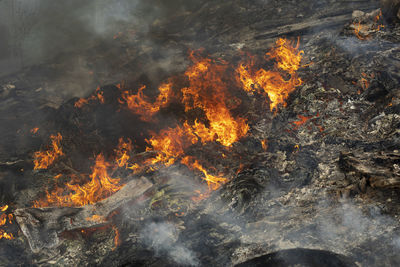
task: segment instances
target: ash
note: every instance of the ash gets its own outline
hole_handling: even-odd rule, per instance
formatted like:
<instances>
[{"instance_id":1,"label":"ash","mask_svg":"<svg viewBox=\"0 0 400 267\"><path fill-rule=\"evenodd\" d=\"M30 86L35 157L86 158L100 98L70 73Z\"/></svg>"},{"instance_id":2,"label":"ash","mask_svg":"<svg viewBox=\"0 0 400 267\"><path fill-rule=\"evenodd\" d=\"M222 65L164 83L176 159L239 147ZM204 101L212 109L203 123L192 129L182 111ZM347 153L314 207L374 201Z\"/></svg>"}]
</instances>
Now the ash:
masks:
<instances>
[{"instance_id":1,"label":"ash","mask_svg":"<svg viewBox=\"0 0 400 267\"><path fill-rule=\"evenodd\" d=\"M8 43L0 54L0 116L3 126L0 131L0 217L0 266L390 266L400 266L400 44L400 5L398 1L336 1L277 1L273 0L187 1L99 1L83 4L78 1L56 6L49 1L17 1L5 0L0 2L0 11L10 9L14 23L0 21L0 32ZM254 82L247 91L236 77L238 66L250 58L255 59L257 69L278 71L286 82L297 76L300 80L276 106L273 96ZM182 89L194 88L188 70L204 59L209 59L219 72L211 76L224 85L223 89L206 86L199 105L193 104L197 98L190 93L191 101L183 102ZM281 38L287 39L302 58L297 72L284 71L268 56ZM229 111L230 119L239 125L234 142L223 141L223 135L213 126L209 109L220 104ZM126 102L144 85L144 103L158 103L157 110L144 112L144 105L132 109ZM165 152L154 140L173 128L172 144L181 149ZM35 168L35 154L46 150L53 158L45 167ZM80 189L90 188L91 181L99 184L90 196L81 192L79 202L72 197ZM171 82L171 98L158 98L160 85ZM184 127L186 122L193 131L178 137L178 126ZM55 151L50 137L59 133L61 137ZM213 133L203 136L198 123ZM105 180L109 181L111 189L105 188Z\"/></svg>"}]
</instances>

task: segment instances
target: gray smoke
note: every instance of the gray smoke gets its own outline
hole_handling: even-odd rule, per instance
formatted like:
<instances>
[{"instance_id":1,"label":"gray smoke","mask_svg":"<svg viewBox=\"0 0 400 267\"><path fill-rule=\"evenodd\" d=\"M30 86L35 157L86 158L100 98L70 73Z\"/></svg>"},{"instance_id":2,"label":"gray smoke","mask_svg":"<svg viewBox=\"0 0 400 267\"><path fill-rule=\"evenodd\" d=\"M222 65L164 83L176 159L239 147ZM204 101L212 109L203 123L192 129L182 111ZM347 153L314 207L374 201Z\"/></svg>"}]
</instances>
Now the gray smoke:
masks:
<instances>
[{"instance_id":1,"label":"gray smoke","mask_svg":"<svg viewBox=\"0 0 400 267\"><path fill-rule=\"evenodd\" d=\"M331 242L337 250L346 251L351 246L342 241L346 240L360 243L369 239L373 240L385 236L388 230L392 229L396 224L392 218L383 214L377 206L367 206L364 210L349 200L345 200L339 206L331 207L330 204L325 203L320 206L321 210L325 210L320 215L318 219L319 231L319 235L327 242ZM393 237L394 245L399 244L399 237ZM329 214L326 214L327 210L329 210Z\"/></svg>"},{"instance_id":2,"label":"gray smoke","mask_svg":"<svg viewBox=\"0 0 400 267\"><path fill-rule=\"evenodd\" d=\"M141 233L141 237L148 246L153 249L156 255L162 254L166 254L178 264L188 266L199 266L199 261L196 257L192 251L177 242L178 235L177 230L174 225L166 222L162 222L160 223L151 223L144 228Z\"/></svg>"},{"instance_id":3,"label":"gray smoke","mask_svg":"<svg viewBox=\"0 0 400 267\"><path fill-rule=\"evenodd\" d=\"M170 1L148 0L121 0L115 1L107 0L85 1L74 0L66 1L38 0L2 0L0 4L0 34L1 38L0 47L0 76L21 70L22 68L45 63L60 54L73 52L78 55L99 42L112 39L113 35L130 27L135 27L142 32L147 32L152 24L194 6L198 1L190 1L174 0Z\"/></svg>"}]
</instances>

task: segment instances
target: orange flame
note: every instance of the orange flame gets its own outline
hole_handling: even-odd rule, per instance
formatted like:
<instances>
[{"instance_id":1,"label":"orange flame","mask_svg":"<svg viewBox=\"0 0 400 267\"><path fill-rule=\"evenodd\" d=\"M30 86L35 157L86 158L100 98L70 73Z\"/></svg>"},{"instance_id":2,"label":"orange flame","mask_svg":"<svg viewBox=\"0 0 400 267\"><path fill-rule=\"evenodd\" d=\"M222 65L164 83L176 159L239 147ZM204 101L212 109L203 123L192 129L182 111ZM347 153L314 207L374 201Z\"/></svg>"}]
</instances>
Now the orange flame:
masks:
<instances>
[{"instance_id":1,"label":"orange flame","mask_svg":"<svg viewBox=\"0 0 400 267\"><path fill-rule=\"evenodd\" d=\"M364 36L364 35L361 34L361 31L365 30L367 27L366 25L362 25L361 22L357 22L359 23L353 23L354 31L354 33L359 40L366 40L370 39L370 38L369 34Z\"/></svg>"},{"instance_id":2,"label":"orange flame","mask_svg":"<svg viewBox=\"0 0 400 267\"><path fill-rule=\"evenodd\" d=\"M287 72L290 74L294 74L300 67L302 58L304 51L298 51L300 43L298 38L296 46L293 46L293 43L283 38L279 38L276 42L276 47L266 54L271 58L276 60L278 68Z\"/></svg>"},{"instance_id":3,"label":"orange flame","mask_svg":"<svg viewBox=\"0 0 400 267\"><path fill-rule=\"evenodd\" d=\"M264 140L261 140L261 144L264 151L266 151L268 147L268 141L266 139L262 139Z\"/></svg>"},{"instance_id":4,"label":"orange flame","mask_svg":"<svg viewBox=\"0 0 400 267\"><path fill-rule=\"evenodd\" d=\"M382 12L381 9L379 13L376 17L375 15L374 22L377 23L380 21L380 20L382 16ZM385 26L383 24L379 24L378 26L377 24L377 30L378 32L381 28L385 28Z\"/></svg>"},{"instance_id":5,"label":"orange flame","mask_svg":"<svg viewBox=\"0 0 400 267\"><path fill-rule=\"evenodd\" d=\"M196 57L192 51L191 60L195 63L184 73L189 81L189 86L181 89L183 96L182 102L185 106L186 111L192 110L198 108L203 110L208 121L208 126L201 122L196 121L192 127L191 131L199 137L203 143L212 141L216 141L227 147L231 146L235 142L246 135L249 128L245 119L240 117L234 118L231 114L228 102L236 100L228 93L228 85L226 82L226 73L228 66L224 61L218 64L213 60L206 58ZM187 131L190 128L186 127Z\"/></svg>"},{"instance_id":6,"label":"orange flame","mask_svg":"<svg viewBox=\"0 0 400 267\"><path fill-rule=\"evenodd\" d=\"M38 132L39 128L37 127L33 128L29 131L33 134L36 134Z\"/></svg>"},{"instance_id":7,"label":"orange flame","mask_svg":"<svg viewBox=\"0 0 400 267\"><path fill-rule=\"evenodd\" d=\"M352 25L354 29L353 31L357 38L361 40L367 40L371 39L371 36L369 32L375 31L379 31L386 27L381 23L379 23L380 20L382 16L382 11L380 11L379 14L374 17L374 23L371 25L361 24L361 22L354 22Z\"/></svg>"},{"instance_id":8,"label":"orange flame","mask_svg":"<svg viewBox=\"0 0 400 267\"><path fill-rule=\"evenodd\" d=\"M289 94L303 82L296 73L301 66L303 51L299 51L299 41L296 46L290 41L280 38L273 49L265 55L276 62L273 71L258 69L252 60L239 65L235 73L237 77L232 74L232 68L223 60L198 56L196 52L192 52L190 56L193 64L187 68L184 74L187 81L186 86L180 89L180 94L174 94L173 89L175 85L170 80L158 86L159 94L154 101L144 94L145 86L140 87L137 93L133 94L128 91L121 92L120 103L126 104L129 109L145 121L151 121L153 116L162 108L168 105L173 97L180 100L186 111L201 114L201 118L187 120L173 128L168 128L152 134L150 138L145 140L148 145L145 151L154 151L157 155L142 162L145 166L154 169L156 164L161 163L165 166L169 166L179 160L191 169L203 172L203 179L207 182L209 190L215 190L228 181L225 177L212 175L194 158L185 156L185 151L191 146L198 143L218 142L228 148L248 133L249 127L245 118L232 114L232 110L239 106L240 100L234 97L229 90L235 79L239 81L244 90L249 92L260 91L267 95L271 101L270 110L274 109L280 104L286 105L285 101ZM42 200L35 203L36 207L56 205L63 206L81 206L94 203L107 197L120 189L119 180L109 177L107 170L111 165L105 161L101 153L96 159L96 163L89 177L90 181L83 185L76 182L71 182L67 184L68 193L62 188L57 187ZM115 162L114 167L123 167L137 171L141 167L136 163L130 163L132 146L132 141L120 138L118 146L115 150ZM80 107L94 100L104 101L103 95L98 88L92 96L86 99L81 99L75 103L75 107ZM262 145L265 150L267 146L266 140ZM123 89L121 83L118 88Z\"/></svg>"},{"instance_id":9,"label":"orange flame","mask_svg":"<svg viewBox=\"0 0 400 267\"><path fill-rule=\"evenodd\" d=\"M58 135L52 135L50 136L51 142L51 148L45 151L38 151L34 153L34 168L35 170L40 169L47 169L58 157L63 155L63 153L61 145L62 137L60 133L56 134Z\"/></svg>"},{"instance_id":10,"label":"orange flame","mask_svg":"<svg viewBox=\"0 0 400 267\"><path fill-rule=\"evenodd\" d=\"M115 235L114 240L114 244L115 246L113 250L118 247L121 243L120 237L120 233L117 227L113 225L112 228L114 231Z\"/></svg>"},{"instance_id":11,"label":"orange flame","mask_svg":"<svg viewBox=\"0 0 400 267\"><path fill-rule=\"evenodd\" d=\"M102 104L104 104L105 100L103 94L105 92L101 91L100 92L100 87L97 87L97 88L94 94L91 96L87 98L81 98L75 102L74 106L77 108L81 108L85 105L87 105L90 101L94 101L97 100Z\"/></svg>"},{"instance_id":12,"label":"orange flame","mask_svg":"<svg viewBox=\"0 0 400 267\"><path fill-rule=\"evenodd\" d=\"M159 86L159 94L155 102L156 103L151 103L148 98L143 92L146 87L145 85L138 89L138 93L134 95L129 93L129 91L122 92L122 97L125 102L130 110L134 113L140 115L140 118L145 121L150 121L152 116L160 110L160 108L165 107L169 102L171 98L173 93L172 88L172 83L165 83ZM120 104L124 102L120 100Z\"/></svg>"},{"instance_id":13,"label":"orange flame","mask_svg":"<svg viewBox=\"0 0 400 267\"><path fill-rule=\"evenodd\" d=\"M3 213L0 217L0 227L5 226L7 223L12 224L13 216L12 214L8 214ZM0 230L0 239L6 239L10 240L15 238L14 237L12 233L7 233L5 230L1 229ZM7 211L8 207L8 205L3 205L5 206L0 207L1 212L3 212Z\"/></svg>"},{"instance_id":14,"label":"orange flame","mask_svg":"<svg viewBox=\"0 0 400 267\"><path fill-rule=\"evenodd\" d=\"M6 224L7 220L7 215L3 213L0 217L0 226L2 226Z\"/></svg>"},{"instance_id":15,"label":"orange flame","mask_svg":"<svg viewBox=\"0 0 400 267\"><path fill-rule=\"evenodd\" d=\"M2 238L10 240L14 239L14 237L12 233L7 233L2 229L0 229L0 239L4 239Z\"/></svg>"},{"instance_id":16,"label":"orange flame","mask_svg":"<svg viewBox=\"0 0 400 267\"><path fill-rule=\"evenodd\" d=\"M158 135L154 135L153 137L145 141L152 146L145 149L148 151L158 151L157 155L154 159L150 159L147 163L155 164L161 162L168 166L172 165L176 160L176 158L184 154L184 150L192 144L194 144L199 140L191 131L187 131L188 126L185 123L185 127L178 126L174 128L170 128L162 130Z\"/></svg>"},{"instance_id":17,"label":"orange flame","mask_svg":"<svg viewBox=\"0 0 400 267\"><path fill-rule=\"evenodd\" d=\"M108 197L122 188L124 186L119 184L119 179L112 178L108 175L107 168L111 165L106 162L103 155L99 154L96 158L95 166L92 169L92 174L88 177L92 180L82 186L78 184L67 183L67 187L72 193L66 194L63 188L58 187L50 193L48 191L45 200L35 201L34 207L61 206L82 206L95 203L103 199Z\"/></svg>"},{"instance_id":18,"label":"orange flame","mask_svg":"<svg viewBox=\"0 0 400 267\"><path fill-rule=\"evenodd\" d=\"M265 56L276 60L275 70L256 69L254 59L251 58L248 62L239 64L236 70L236 79L245 91L250 93L259 92L267 94L271 102L270 107L271 111L275 109L280 104L286 107L286 100L291 92L295 90L296 87L300 86L303 82L298 76L297 71L301 66L302 57L304 53L302 50L298 51L299 45L299 39L295 47L293 42L283 38L279 38L276 42L275 47ZM288 80L282 76L281 71L285 71L289 76Z\"/></svg>"},{"instance_id":19,"label":"orange flame","mask_svg":"<svg viewBox=\"0 0 400 267\"><path fill-rule=\"evenodd\" d=\"M228 181L228 179L221 177L215 176L210 174L201 166L197 160L193 160L193 158L189 156L185 156L187 157L182 158L181 163L187 166L191 169L195 169L202 172L204 175L203 180L205 180L206 181L210 191L213 190L217 190L220 186Z\"/></svg>"},{"instance_id":20,"label":"orange flame","mask_svg":"<svg viewBox=\"0 0 400 267\"><path fill-rule=\"evenodd\" d=\"M299 120L298 121L294 121L292 122L294 125L294 130L297 130L301 125L305 124L308 120L312 118L314 116L308 116L310 117L299 115L298 116Z\"/></svg>"},{"instance_id":21,"label":"orange flame","mask_svg":"<svg viewBox=\"0 0 400 267\"><path fill-rule=\"evenodd\" d=\"M133 146L132 145L132 141L128 138L126 143L122 137L119 139L119 143L117 149L115 150L116 154L116 163L118 167L124 167L128 168L128 160L130 159L129 152L132 151Z\"/></svg>"},{"instance_id":22,"label":"orange flame","mask_svg":"<svg viewBox=\"0 0 400 267\"><path fill-rule=\"evenodd\" d=\"M3 205L5 206L0 207L1 212L3 212L7 210L9 206L7 205Z\"/></svg>"}]
</instances>

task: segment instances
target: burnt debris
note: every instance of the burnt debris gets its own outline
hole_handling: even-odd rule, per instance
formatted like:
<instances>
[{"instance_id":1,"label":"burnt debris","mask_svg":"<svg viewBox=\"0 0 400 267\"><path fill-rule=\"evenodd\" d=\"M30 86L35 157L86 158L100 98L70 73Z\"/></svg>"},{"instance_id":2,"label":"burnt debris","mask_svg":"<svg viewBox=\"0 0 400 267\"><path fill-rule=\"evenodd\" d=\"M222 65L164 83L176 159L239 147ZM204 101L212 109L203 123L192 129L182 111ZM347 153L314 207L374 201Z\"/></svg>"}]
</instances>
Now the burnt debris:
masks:
<instances>
[{"instance_id":1,"label":"burnt debris","mask_svg":"<svg viewBox=\"0 0 400 267\"><path fill-rule=\"evenodd\" d=\"M37 65L30 65L2 77L0 83L0 116L4 126L0 131L0 257L3 265L71 266L400 266L399 196L400 182L400 30L398 1L239 1L174 1L173 8L152 0L155 8L139 1L133 14L115 10L115 34L96 36L96 42L77 50L66 51ZM117 1L128 11L132 6L124 1ZM147 21L125 19L145 17L151 13Z\"/></svg>"}]
</instances>

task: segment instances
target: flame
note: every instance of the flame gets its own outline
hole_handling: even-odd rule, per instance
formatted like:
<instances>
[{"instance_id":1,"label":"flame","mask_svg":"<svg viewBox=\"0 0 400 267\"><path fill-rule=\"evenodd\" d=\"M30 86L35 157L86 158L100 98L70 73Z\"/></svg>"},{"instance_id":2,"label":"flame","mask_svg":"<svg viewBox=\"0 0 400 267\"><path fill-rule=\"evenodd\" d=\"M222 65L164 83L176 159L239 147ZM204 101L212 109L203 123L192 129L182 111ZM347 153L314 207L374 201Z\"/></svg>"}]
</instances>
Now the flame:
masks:
<instances>
[{"instance_id":1,"label":"flame","mask_svg":"<svg viewBox=\"0 0 400 267\"><path fill-rule=\"evenodd\" d=\"M62 149L61 145L62 137L60 133L56 134L58 135L52 135L50 136L51 142L51 146L48 150L44 151L38 151L34 153L34 168L35 170L40 169L46 169L60 156L64 155Z\"/></svg>"},{"instance_id":2,"label":"flame","mask_svg":"<svg viewBox=\"0 0 400 267\"><path fill-rule=\"evenodd\" d=\"M155 102L151 103L148 97L144 95L143 91L147 86L143 86L139 88L137 94L131 94L127 91L122 92L122 96L123 102L121 99L119 103L123 103L125 101L128 107L133 113L138 114L143 121L150 121L152 116L160 110L161 108L166 106L169 102L173 94L172 87L172 83L164 83L159 86L159 94Z\"/></svg>"},{"instance_id":3,"label":"flame","mask_svg":"<svg viewBox=\"0 0 400 267\"><path fill-rule=\"evenodd\" d=\"M300 147L297 143L294 147L295 151L293 152L296 153L300 150Z\"/></svg>"},{"instance_id":4,"label":"flame","mask_svg":"<svg viewBox=\"0 0 400 267\"><path fill-rule=\"evenodd\" d=\"M292 122L294 125L294 130L297 130L301 125L305 124L308 120L312 118L314 116L308 116L310 117L299 115L298 116L299 120L298 121L294 121Z\"/></svg>"},{"instance_id":5,"label":"flame","mask_svg":"<svg viewBox=\"0 0 400 267\"><path fill-rule=\"evenodd\" d=\"M6 224L7 220L7 216L4 212L0 217L0 226L2 226Z\"/></svg>"},{"instance_id":6,"label":"flame","mask_svg":"<svg viewBox=\"0 0 400 267\"><path fill-rule=\"evenodd\" d=\"M378 15L375 16L374 21L376 23L378 23L380 20L382 16L382 12L380 9L380 13L379 11ZM385 28L386 27L382 24L378 24L380 25L377 25L377 31L381 30L381 28Z\"/></svg>"},{"instance_id":7,"label":"flame","mask_svg":"<svg viewBox=\"0 0 400 267\"><path fill-rule=\"evenodd\" d=\"M114 246L116 246L112 249L114 250L121 244L120 235L120 233L118 229L114 224L112 227L112 228L115 234L114 241Z\"/></svg>"},{"instance_id":8,"label":"flame","mask_svg":"<svg viewBox=\"0 0 400 267\"><path fill-rule=\"evenodd\" d=\"M271 101L270 106L271 111L277 108L279 104L286 106L285 100L287 99L290 93L303 83L296 71L302 66L301 62L304 52L305 51L299 50L299 39L295 46L293 42L283 38L279 38L276 42L274 47L270 52L266 53L266 58L274 59L276 62L274 70L266 70L262 68L257 70L255 66L255 60L252 58L246 62L240 63L236 70L236 79L245 91L251 93L256 92L260 92L268 95L269 100ZM281 73L283 70L290 77L285 79Z\"/></svg>"},{"instance_id":9,"label":"flame","mask_svg":"<svg viewBox=\"0 0 400 267\"><path fill-rule=\"evenodd\" d=\"M354 33L359 40L366 40L370 39L370 38L369 34L365 36L360 34L360 32L365 30L369 27L365 25L360 24L362 23L360 22L356 23L353 23Z\"/></svg>"},{"instance_id":10,"label":"flame","mask_svg":"<svg viewBox=\"0 0 400 267\"><path fill-rule=\"evenodd\" d=\"M290 74L294 74L300 67L302 58L304 51L298 51L300 43L298 38L296 46L293 46L293 43L283 38L279 38L276 42L276 47L266 54L271 58L276 60L278 68L287 72Z\"/></svg>"},{"instance_id":11,"label":"flame","mask_svg":"<svg viewBox=\"0 0 400 267\"><path fill-rule=\"evenodd\" d=\"M3 205L5 206L0 207L1 212L3 212L7 210L9 206L7 205Z\"/></svg>"},{"instance_id":12,"label":"flame","mask_svg":"<svg viewBox=\"0 0 400 267\"><path fill-rule=\"evenodd\" d=\"M93 173L89 175L90 181L82 186L78 184L67 183L67 187L72 193L66 194L64 189L58 187L51 192L47 192L47 197L43 200L35 201L34 207L61 206L82 206L95 203L103 199L108 197L122 188L124 186L119 184L119 179L112 178L108 175L107 168L111 165L106 162L103 155L99 154L96 158L95 166L91 168Z\"/></svg>"},{"instance_id":13,"label":"flame","mask_svg":"<svg viewBox=\"0 0 400 267\"><path fill-rule=\"evenodd\" d=\"M364 90L368 89L368 88L370 85L370 81L367 79L372 79L376 76L373 73L369 74L369 75L363 72L360 74L362 74L361 81L360 79L361 86Z\"/></svg>"},{"instance_id":14,"label":"flame","mask_svg":"<svg viewBox=\"0 0 400 267\"><path fill-rule=\"evenodd\" d=\"M262 139L264 140L261 140L261 144L264 151L266 151L268 147L268 143L266 139Z\"/></svg>"},{"instance_id":15,"label":"flame","mask_svg":"<svg viewBox=\"0 0 400 267\"><path fill-rule=\"evenodd\" d=\"M354 30L353 31L357 38L361 40L367 40L371 39L371 37L370 32L374 32L379 31L386 27L381 23L379 22L382 16L382 11L380 11L379 14L374 17L374 23L371 25L361 24L361 22L353 22L352 26Z\"/></svg>"},{"instance_id":16,"label":"flame","mask_svg":"<svg viewBox=\"0 0 400 267\"><path fill-rule=\"evenodd\" d=\"M81 98L75 102L74 106L77 108L81 108L85 105L87 105L90 101L94 101L97 100L102 104L104 104L105 101L103 93L105 92L101 91L100 92L100 87L97 87L97 88L94 94L91 96L87 98Z\"/></svg>"},{"instance_id":17,"label":"flame","mask_svg":"<svg viewBox=\"0 0 400 267\"><path fill-rule=\"evenodd\" d=\"M179 157L184 154L184 150L191 145L196 143L199 139L190 131L186 130L191 128L185 123L185 127L178 126L174 128L163 129L158 135L153 135L148 141L146 138L146 142L152 146L145 149L148 151L159 151L156 157L146 162L148 163L155 164L161 161L166 166L170 166L175 162L177 157Z\"/></svg>"},{"instance_id":18,"label":"flame","mask_svg":"<svg viewBox=\"0 0 400 267\"><path fill-rule=\"evenodd\" d=\"M364 90L368 89L370 85L370 80L368 79L372 79L376 76L373 73L369 74L363 73L362 71L360 80L358 82L354 81L352 83L359 86ZM361 94L361 90L358 90L357 94Z\"/></svg>"},{"instance_id":19,"label":"flame","mask_svg":"<svg viewBox=\"0 0 400 267\"><path fill-rule=\"evenodd\" d=\"M196 50L189 55L192 62L183 75L186 80L185 86L180 88L169 79L158 87L159 93L155 100L144 94L145 85L139 88L135 95L124 89L123 83L116 86L121 90L121 98L119 102L126 105L128 109L145 121L152 121L154 115L171 103L172 99L179 100L187 113L192 114L201 114L197 117L183 120L178 124L169 128L163 129L156 133L151 133L151 137L145 140L147 144L146 151L155 151L155 156L146 160L141 164L153 170L159 165L169 166L180 160L182 164L187 165L189 169L198 171L203 174L202 179L207 182L209 191L215 190L228 181L224 176L211 174L195 158L184 155L191 145L217 142L223 146L229 148L248 133L249 127L245 118L234 114L233 110L240 106L240 101L230 91L237 79L244 90L250 93L258 91L269 97L271 110L276 109L279 104L286 105L285 101L289 94L298 86L303 84L297 73L301 65L303 51L299 51L299 40L297 44L280 37L266 57L275 61L274 70L268 70L257 68L253 58L246 62L239 65L236 70L223 60L200 56ZM122 167L136 171L140 169L139 163L131 162L132 140L120 138L115 152L114 165L106 162L103 155L99 154L86 183L78 182L78 179L73 179L62 188L57 186L42 199L34 203L34 207L57 206L81 206L97 202L118 191L123 185L118 184L120 180L109 176L107 170ZM79 108L95 100L104 103L103 93L98 87L96 92L88 98L82 98L75 103L75 107ZM58 144L54 139L50 155L61 156L62 152L59 139ZM56 159L46 161L45 169ZM263 140L262 146L266 151L267 141ZM207 194L200 193L199 198L203 197ZM96 220L96 217L91 217L87 220Z\"/></svg>"},{"instance_id":20,"label":"flame","mask_svg":"<svg viewBox=\"0 0 400 267\"><path fill-rule=\"evenodd\" d=\"M4 213L0 215L0 227L2 227L6 225L8 222L8 224L12 224L12 221L14 217L12 214L8 214ZM10 240L14 239L14 237L12 233L7 233L5 230L1 229L0 230L0 239L6 239ZM6 212L9 206L7 205L3 205L5 206L0 207L1 212Z\"/></svg>"},{"instance_id":21,"label":"flame","mask_svg":"<svg viewBox=\"0 0 400 267\"><path fill-rule=\"evenodd\" d=\"M217 190L220 186L228 181L226 178L212 175L207 172L199 163L198 161L189 156L185 156L187 157L182 158L181 163L193 170L194 169L200 171L204 174L203 181L204 179L207 183L208 187L210 191L215 190Z\"/></svg>"},{"instance_id":22,"label":"flame","mask_svg":"<svg viewBox=\"0 0 400 267\"><path fill-rule=\"evenodd\" d=\"M192 110L198 108L203 110L208 121L208 125L202 122L196 120L193 126L191 124L191 129L187 128L188 124L186 121L186 128L201 139L201 143L216 141L229 148L235 142L246 135L249 128L244 118L238 117L234 118L231 113L228 104L229 101L233 102L236 100L228 93L228 85L226 81L226 74L228 66L225 62L219 63L212 59L197 57L192 51L191 60L195 63L184 73L189 81L189 86L181 89L183 96L182 102L185 106L185 111Z\"/></svg>"},{"instance_id":23,"label":"flame","mask_svg":"<svg viewBox=\"0 0 400 267\"><path fill-rule=\"evenodd\" d=\"M0 229L0 239L4 239L2 238L10 240L14 239L14 237L12 233L6 233L4 230Z\"/></svg>"},{"instance_id":24,"label":"flame","mask_svg":"<svg viewBox=\"0 0 400 267\"><path fill-rule=\"evenodd\" d=\"M128 138L126 143L122 137L119 139L119 143L117 149L115 150L116 154L116 163L118 167L124 167L128 168L128 160L130 159L129 152L131 152L133 147L131 139Z\"/></svg>"},{"instance_id":25,"label":"flame","mask_svg":"<svg viewBox=\"0 0 400 267\"><path fill-rule=\"evenodd\" d=\"M33 128L29 131L33 134L36 134L38 132L39 128L37 127Z\"/></svg>"},{"instance_id":26,"label":"flame","mask_svg":"<svg viewBox=\"0 0 400 267\"><path fill-rule=\"evenodd\" d=\"M367 90L370 84L368 80L364 78L361 78L361 81L362 87L365 91L366 88Z\"/></svg>"}]
</instances>

